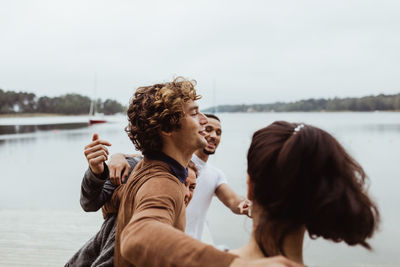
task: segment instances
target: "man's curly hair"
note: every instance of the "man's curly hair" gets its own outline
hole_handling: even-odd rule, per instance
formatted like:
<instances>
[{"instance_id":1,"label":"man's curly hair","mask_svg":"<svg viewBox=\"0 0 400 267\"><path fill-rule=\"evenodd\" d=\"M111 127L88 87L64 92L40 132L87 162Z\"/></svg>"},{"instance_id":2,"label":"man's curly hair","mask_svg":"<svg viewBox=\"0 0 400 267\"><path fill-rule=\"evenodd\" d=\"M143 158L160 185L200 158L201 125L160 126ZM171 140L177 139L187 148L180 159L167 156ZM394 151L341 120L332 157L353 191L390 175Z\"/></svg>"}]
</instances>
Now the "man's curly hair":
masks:
<instances>
[{"instance_id":1,"label":"man's curly hair","mask_svg":"<svg viewBox=\"0 0 400 267\"><path fill-rule=\"evenodd\" d=\"M143 155L147 156L161 151L163 145L161 135L161 131L170 132L177 130L181 127L180 121L184 116L184 103L190 100L196 101L202 97L197 94L195 89L196 81L191 81L181 77L177 77L171 82L160 84L156 84L151 86L139 87L132 98L127 112L129 123L125 130L133 143L138 150L142 151Z\"/></svg>"}]
</instances>

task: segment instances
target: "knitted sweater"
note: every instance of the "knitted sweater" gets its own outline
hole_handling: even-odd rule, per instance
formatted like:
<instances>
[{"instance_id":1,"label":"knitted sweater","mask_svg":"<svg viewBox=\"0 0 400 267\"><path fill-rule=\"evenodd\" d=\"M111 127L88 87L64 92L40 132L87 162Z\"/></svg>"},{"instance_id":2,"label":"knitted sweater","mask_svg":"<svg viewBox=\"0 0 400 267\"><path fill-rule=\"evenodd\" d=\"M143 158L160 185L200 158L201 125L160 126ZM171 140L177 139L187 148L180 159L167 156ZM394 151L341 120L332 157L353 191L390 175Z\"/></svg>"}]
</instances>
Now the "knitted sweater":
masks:
<instances>
[{"instance_id":1,"label":"knitted sweater","mask_svg":"<svg viewBox=\"0 0 400 267\"><path fill-rule=\"evenodd\" d=\"M118 215L114 256L114 265L123 267L132 265L139 266L228 266L236 256L218 250L213 247L200 242L184 234L185 220L185 212L184 199L185 187L171 172L170 166L160 161L152 160L145 157L137 166L126 184L120 186L116 189L110 202L106 204L103 211L112 213L119 208Z\"/></svg>"}]
</instances>

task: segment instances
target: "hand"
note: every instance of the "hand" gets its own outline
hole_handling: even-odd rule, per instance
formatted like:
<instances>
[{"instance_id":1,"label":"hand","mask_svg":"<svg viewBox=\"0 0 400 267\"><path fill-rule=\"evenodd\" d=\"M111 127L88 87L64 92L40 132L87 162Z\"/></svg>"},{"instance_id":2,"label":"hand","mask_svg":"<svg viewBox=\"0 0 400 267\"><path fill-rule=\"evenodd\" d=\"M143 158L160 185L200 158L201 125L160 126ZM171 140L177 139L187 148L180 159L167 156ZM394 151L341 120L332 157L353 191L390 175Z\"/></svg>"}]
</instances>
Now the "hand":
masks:
<instances>
[{"instance_id":1,"label":"hand","mask_svg":"<svg viewBox=\"0 0 400 267\"><path fill-rule=\"evenodd\" d=\"M128 177L129 172L131 168L125 157L125 155L121 153L118 153L111 155L110 159L108 163L108 166L110 174L110 179L112 183L116 185L119 185L123 182L121 181L125 182Z\"/></svg>"},{"instance_id":2,"label":"hand","mask_svg":"<svg viewBox=\"0 0 400 267\"><path fill-rule=\"evenodd\" d=\"M299 267L305 266L304 265L291 261L288 259L282 256L275 256L273 257L266 258L250 261L249 261L239 258L235 258L230 265L230 267L237 267L241 266L250 267Z\"/></svg>"},{"instance_id":3,"label":"hand","mask_svg":"<svg viewBox=\"0 0 400 267\"><path fill-rule=\"evenodd\" d=\"M250 210L250 206L251 208L252 202L250 200L246 199L244 199L244 200L240 202L238 206L240 214L245 214L250 217L251 217Z\"/></svg>"},{"instance_id":4,"label":"hand","mask_svg":"<svg viewBox=\"0 0 400 267\"><path fill-rule=\"evenodd\" d=\"M94 174L99 175L103 173L104 171L104 162L107 160L109 152L106 146L110 146L112 145L108 142L103 140L99 140L98 134L96 133L95 133L92 138L92 142L86 146L85 145L84 152L85 156L89 164L89 166L91 170Z\"/></svg>"}]
</instances>

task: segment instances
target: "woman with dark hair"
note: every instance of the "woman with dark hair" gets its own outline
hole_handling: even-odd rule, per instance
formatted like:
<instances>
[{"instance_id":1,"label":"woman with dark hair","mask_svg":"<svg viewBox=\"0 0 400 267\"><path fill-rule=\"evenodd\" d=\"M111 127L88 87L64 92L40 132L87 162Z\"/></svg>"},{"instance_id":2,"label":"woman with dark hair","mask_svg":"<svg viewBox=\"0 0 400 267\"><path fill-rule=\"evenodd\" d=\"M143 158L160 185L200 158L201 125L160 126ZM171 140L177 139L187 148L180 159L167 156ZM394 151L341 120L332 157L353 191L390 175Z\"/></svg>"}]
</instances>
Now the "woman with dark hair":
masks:
<instances>
[{"instance_id":1,"label":"woman with dark hair","mask_svg":"<svg viewBox=\"0 0 400 267\"><path fill-rule=\"evenodd\" d=\"M330 134L320 129L309 125L277 121L268 126L255 132L248 153L248 197L253 203L251 211L253 219L253 229L251 239L247 245L231 252L244 258L253 259L278 255L282 255L299 263L303 263L302 247L305 231L314 239L320 237L337 242L343 241L350 245L360 245L366 248L371 249L366 240L372 236L379 222L379 213L376 205L369 197L365 189L366 174L362 168Z\"/></svg>"}]
</instances>

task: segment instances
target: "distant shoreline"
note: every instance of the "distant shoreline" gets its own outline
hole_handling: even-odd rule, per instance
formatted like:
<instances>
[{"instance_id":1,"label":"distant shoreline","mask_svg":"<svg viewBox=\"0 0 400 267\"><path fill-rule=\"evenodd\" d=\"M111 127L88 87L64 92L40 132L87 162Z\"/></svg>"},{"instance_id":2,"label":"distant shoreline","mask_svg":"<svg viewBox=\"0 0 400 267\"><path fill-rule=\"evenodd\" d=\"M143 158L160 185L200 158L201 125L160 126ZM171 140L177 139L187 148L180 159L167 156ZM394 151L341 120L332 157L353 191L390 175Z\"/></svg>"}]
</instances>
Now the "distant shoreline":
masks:
<instances>
[{"instance_id":1,"label":"distant shoreline","mask_svg":"<svg viewBox=\"0 0 400 267\"><path fill-rule=\"evenodd\" d=\"M13 114L0 114L0 118L12 118L31 117L50 117L67 116L89 116L86 114L76 114L70 115L66 114L48 113L15 113Z\"/></svg>"},{"instance_id":2,"label":"distant shoreline","mask_svg":"<svg viewBox=\"0 0 400 267\"><path fill-rule=\"evenodd\" d=\"M358 112L391 111L400 111L400 93L393 95L386 95L382 94L375 96L368 96L357 98L343 98L315 99L313 98L300 100L293 102L278 102L266 104L246 104L224 105L219 105L207 109L204 111L211 112L216 110L219 112L262 112L267 111L284 112L311 112L315 111L332 112L340 111L345 112L351 111Z\"/></svg>"},{"instance_id":3,"label":"distant shoreline","mask_svg":"<svg viewBox=\"0 0 400 267\"><path fill-rule=\"evenodd\" d=\"M322 110L316 110L314 111L218 111L215 113L330 113L353 112L368 113L381 112L400 112L400 110L387 110L365 111L361 111L339 110L332 111ZM75 117L88 116L88 114L68 114L46 113L15 113L13 114L0 114L0 119L3 118L16 118L37 117ZM207 108L206 110L202 110L201 112L206 113L210 112Z\"/></svg>"},{"instance_id":4,"label":"distant shoreline","mask_svg":"<svg viewBox=\"0 0 400 267\"><path fill-rule=\"evenodd\" d=\"M297 110L299 111L214 111L219 114L224 113L250 113L248 114L255 113L367 113L384 112L388 112L386 113L393 112L400 112L400 110L384 110L364 111L344 110L315 110L303 111ZM205 110L201 110L202 113L215 113L207 109Z\"/></svg>"}]
</instances>

